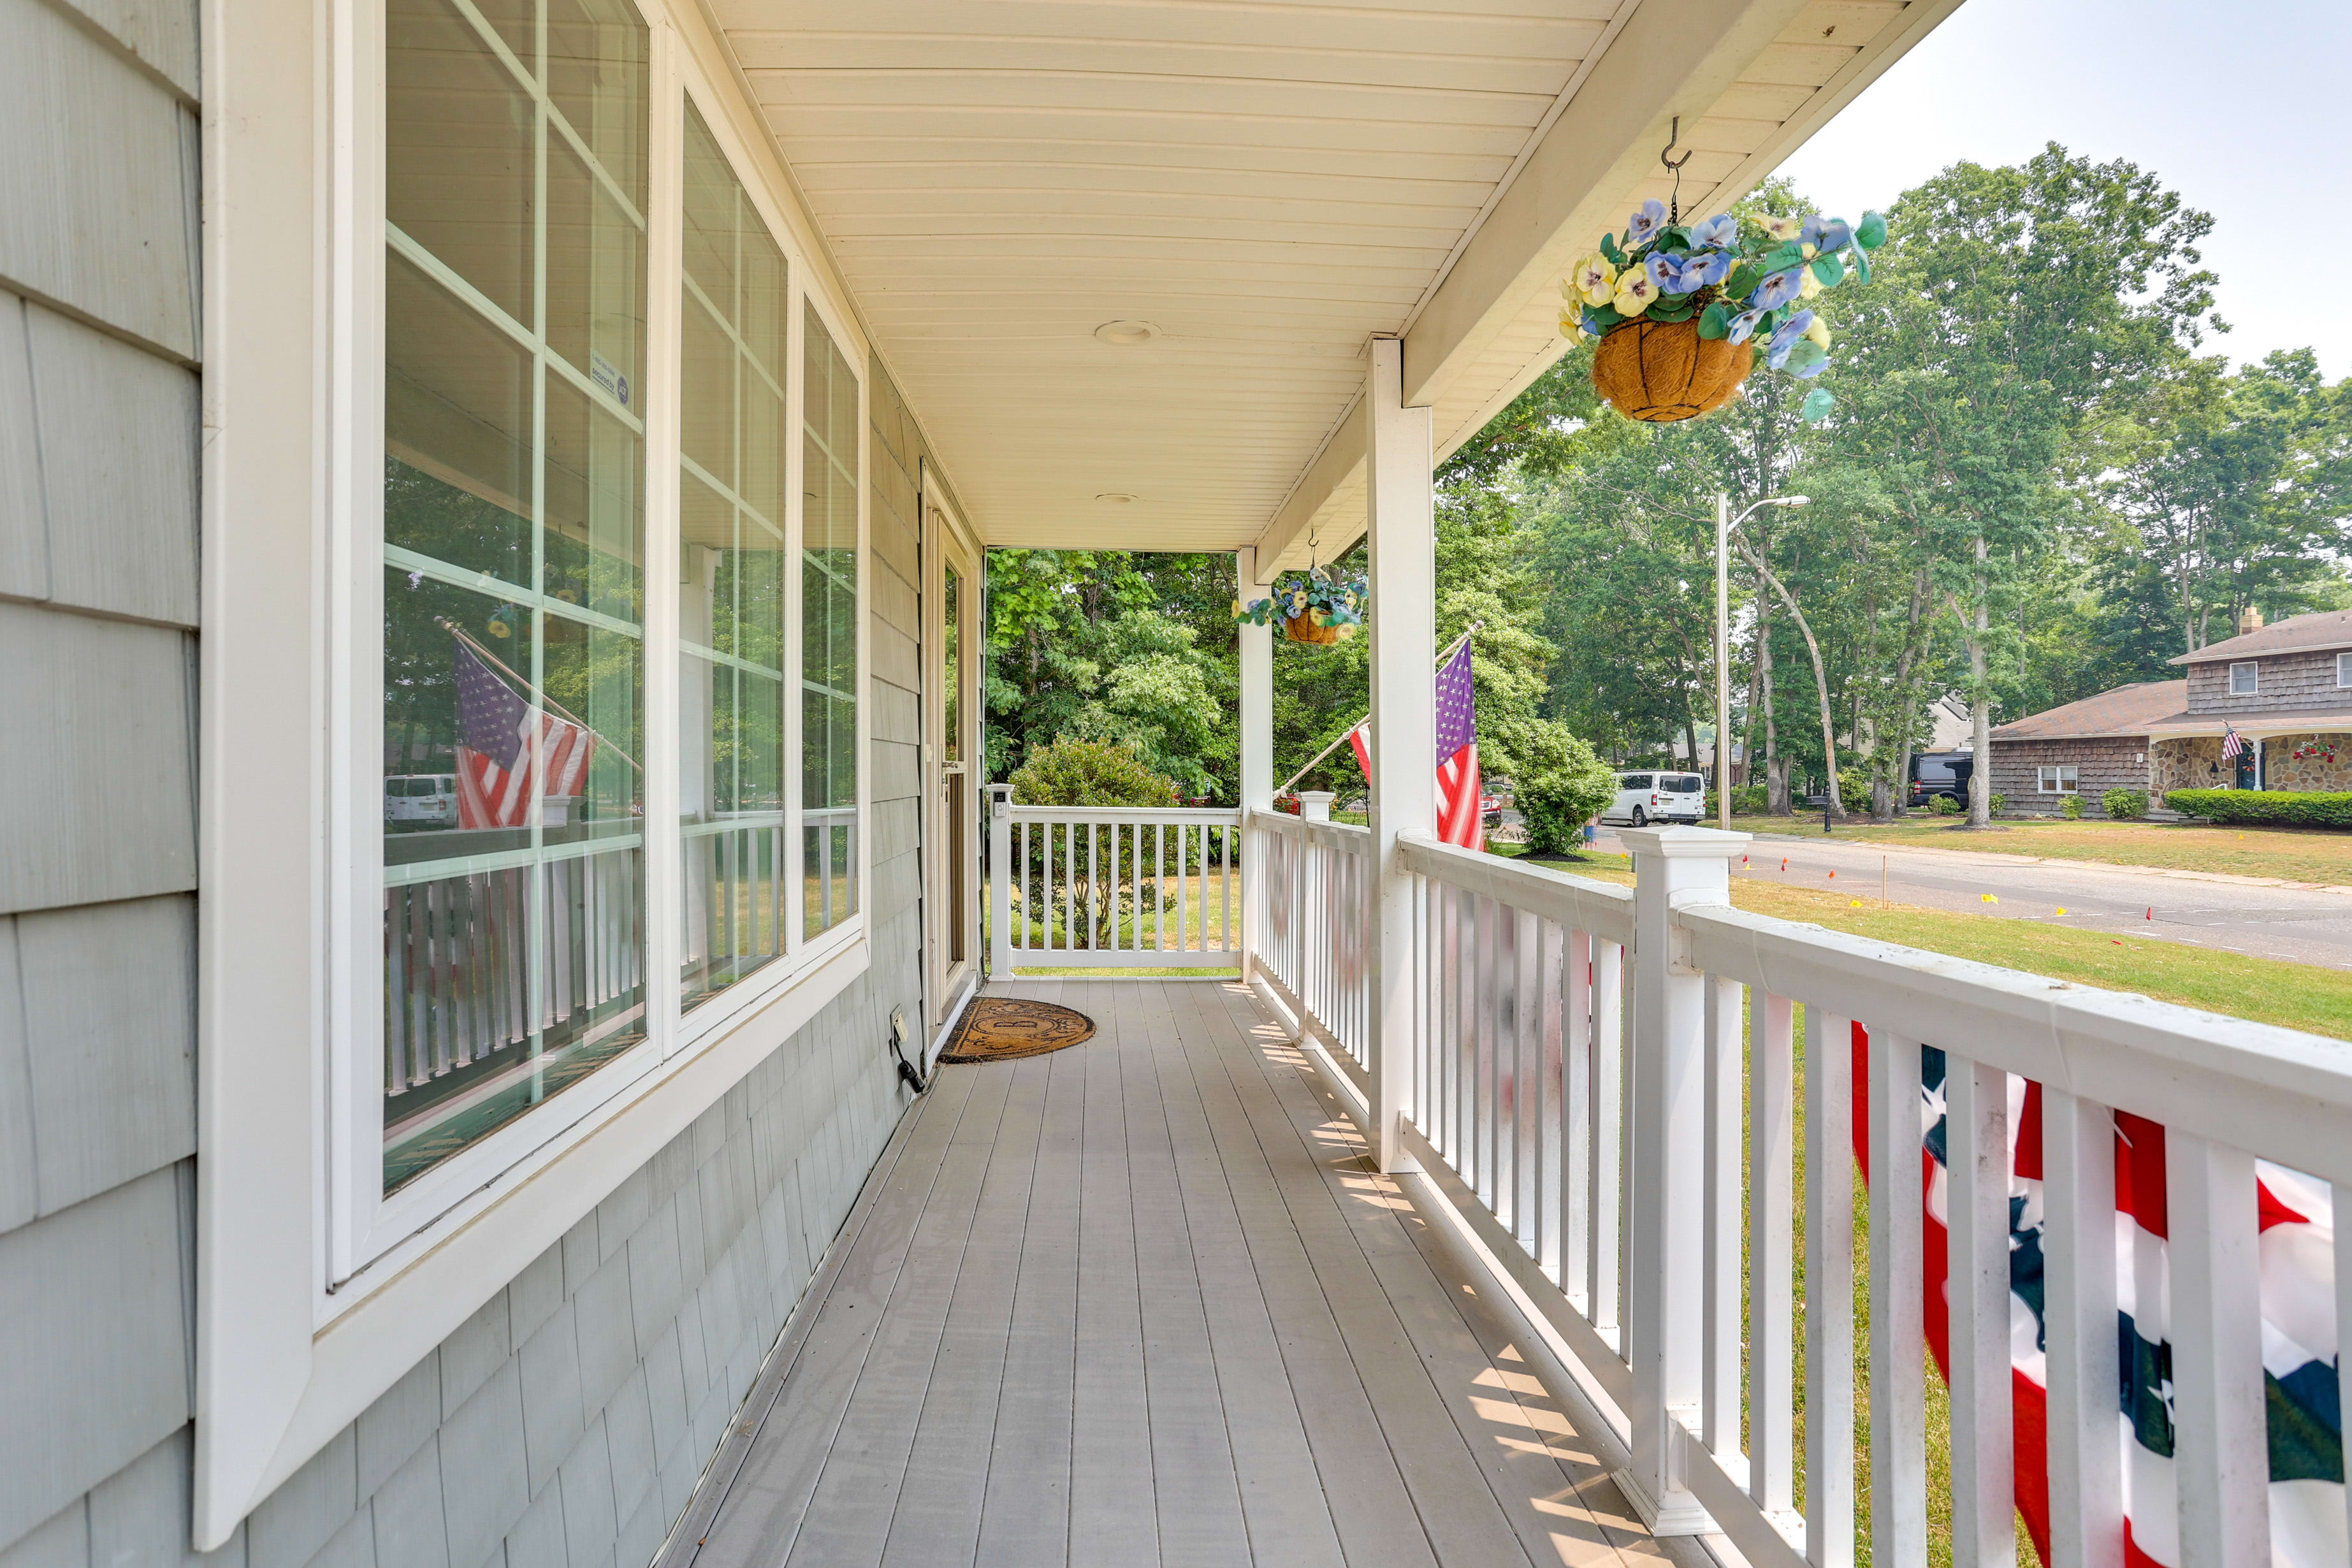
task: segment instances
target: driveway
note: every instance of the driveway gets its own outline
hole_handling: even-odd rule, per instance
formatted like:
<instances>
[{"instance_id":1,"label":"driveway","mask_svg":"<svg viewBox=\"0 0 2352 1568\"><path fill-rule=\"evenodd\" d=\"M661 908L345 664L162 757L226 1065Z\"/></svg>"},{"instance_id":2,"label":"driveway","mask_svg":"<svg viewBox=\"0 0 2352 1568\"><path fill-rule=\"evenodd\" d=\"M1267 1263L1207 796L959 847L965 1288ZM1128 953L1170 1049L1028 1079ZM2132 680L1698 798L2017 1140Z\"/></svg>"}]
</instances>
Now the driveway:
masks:
<instances>
[{"instance_id":1,"label":"driveway","mask_svg":"<svg viewBox=\"0 0 2352 1568\"><path fill-rule=\"evenodd\" d=\"M1881 896L1895 902L2004 919L2030 920L2168 940L2263 957L2352 970L2352 889L2323 890L2267 886L2251 879L2071 861L2041 860L1989 851L1926 849L1769 835L1756 837L1746 868L1734 863L1733 875L1782 880L1793 885ZM1622 852L1612 833L1604 827L1596 848Z\"/></svg>"}]
</instances>

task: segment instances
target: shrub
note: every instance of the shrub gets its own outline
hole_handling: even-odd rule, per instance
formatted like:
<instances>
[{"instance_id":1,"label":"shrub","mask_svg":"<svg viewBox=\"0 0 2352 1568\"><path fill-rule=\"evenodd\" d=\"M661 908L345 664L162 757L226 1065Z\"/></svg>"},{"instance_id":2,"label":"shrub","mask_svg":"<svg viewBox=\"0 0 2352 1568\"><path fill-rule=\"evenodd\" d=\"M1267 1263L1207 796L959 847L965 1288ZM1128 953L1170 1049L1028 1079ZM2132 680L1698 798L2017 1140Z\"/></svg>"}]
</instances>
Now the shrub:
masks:
<instances>
[{"instance_id":1,"label":"shrub","mask_svg":"<svg viewBox=\"0 0 2352 1568\"><path fill-rule=\"evenodd\" d=\"M1958 815L1961 806L1948 795L1939 794L1930 797L1928 805L1930 812L1937 816Z\"/></svg>"},{"instance_id":2,"label":"shrub","mask_svg":"<svg viewBox=\"0 0 2352 1568\"><path fill-rule=\"evenodd\" d=\"M2068 794L2063 797L2061 805L2062 815L2068 820L2080 820L2084 816L2084 807L2082 798L2079 794Z\"/></svg>"},{"instance_id":3,"label":"shrub","mask_svg":"<svg viewBox=\"0 0 2352 1568\"><path fill-rule=\"evenodd\" d=\"M2172 810L2224 823L2340 827L2352 827L2352 792L2279 792L2207 789L2176 789L2166 792L2166 805Z\"/></svg>"},{"instance_id":4,"label":"shrub","mask_svg":"<svg viewBox=\"0 0 2352 1568\"><path fill-rule=\"evenodd\" d=\"M2005 793L1996 792L1990 796L1989 805L1989 816L1999 816L2004 815L2007 804Z\"/></svg>"},{"instance_id":5,"label":"shrub","mask_svg":"<svg viewBox=\"0 0 2352 1568\"><path fill-rule=\"evenodd\" d=\"M1731 794L1732 810L1735 815L1757 816L1766 814L1769 808L1768 792L1762 784L1735 786Z\"/></svg>"},{"instance_id":6,"label":"shrub","mask_svg":"<svg viewBox=\"0 0 2352 1568\"><path fill-rule=\"evenodd\" d=\"M1034 805L1166 807L1175 802L1179 794L1173 780L1151 771L1131 747L1108 742L1072 739L1057 741L1035 752L1010 777L1015 803Z\"/></svg>"},{"instance_id":7,"label":"shrub","mask_svg":"<svg viewBox=\"0 0 2352 1568\"><path fill-rule=\"evenodd\" d=\"M2102 797L2102 805L2106 816L2116 820L2136 820L2145 816L2148 805L2148 798L2145 791L2118 788L2105 791Z\"/></svg>"},{"instance_id":8,"label":"shrub","mask_svg":"<svg viewBox=\"0 0 2352 1568\"><path fill-rule=\"evenodd\" d=\"M1838 777L1838 793L1841 803L1847 813L1866 814L1871 808L1871 782L1868 774L1860 769L1841 769Z\"/></svg>"},{"instance_id":9,"label":"shrub","mask_svg":"<svg viewBox=\"0 0 2352 1568\"><path fill-rule=\"evenodd\" d=\"M1580 841L1581 826L1612 802L1617 789L1614 773L1587 743L1558 721L1537 721L1515 739L1516 805L1525 818L1529 855L1567 854Z\"/></svg>"}]
</instances>

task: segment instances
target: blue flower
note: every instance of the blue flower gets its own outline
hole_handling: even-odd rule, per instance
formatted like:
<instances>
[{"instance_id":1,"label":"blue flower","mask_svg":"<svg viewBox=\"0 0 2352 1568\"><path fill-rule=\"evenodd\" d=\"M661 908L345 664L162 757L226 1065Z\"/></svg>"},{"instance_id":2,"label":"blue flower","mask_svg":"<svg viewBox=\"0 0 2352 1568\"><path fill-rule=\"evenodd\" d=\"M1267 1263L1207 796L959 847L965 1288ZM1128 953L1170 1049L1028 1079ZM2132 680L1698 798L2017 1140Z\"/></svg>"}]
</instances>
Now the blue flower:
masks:
<instances>
[{"instance_id":1,"label":"blue flower","mask_svg":"<svg viewBox=\"0 0 2352 1568\"><path fill-rule=\"evenodd\" d=\"M1784 305L1796 297L1801 286L1801 268L1789 268L1768 276L1747 301L1755 309L1769 310Z\"/></svg>"},{"instance_id":2,"label":"blue flower","mask_svg":"<svg viewBox=\"0 0 2352 1568\"><path fill-rule=\"evenodd\" d=\"M1684 258L1680 272L1680 291L1692 291L1703 287L1719 285L1727 279L1732 268L1732 257L1722 252L1695 252Z\"/></svg>"},{"instance_id":3,"label":"blue flower","mask_svg":"<svg viewBox=\"0 0 2352 1568\"><path fill-rule=\"evenodd\" d=\"M1744 342L1750 337L1766 312L1760 310L1749 310L1733 318L1728 326L1727 341L1735 345Z\"/></svg>"},{"instance_id":4,"label":"blue flower","mask_svg":"<svg viewBox=\"0 0 2352 1568\"><path fill-rule=\"evenodd\" d=\"M1801 243L1813 247L1816 253L1832 253L1843 250L1853 243L1853 231L1844 220L1836 218L1824 219L1816 214L1805 217L1801 232Z\"/></svg>"},{"instance_id":5,"label":"blue flower","mask_svg":"<svg viewBox=\"0 0 2352 1568\"><path fill-rule=\"evenodd\" d=\"M1651 282L1661 294L1687 292L1680 279L1680 272L1676 258L1660 253L1654 253L1643 262L1643 268Z\"/></svg>"},{"instance_id":6,"label":"blue flower","mask_svg":"<svg viewBox=\"0 0 2352 1568\"><path fill-rule=\"evenodd\" d=\"M1738 220L1735 216L1721 215L1693 226L1690 232L1695 245L1710 249L1729 249L1736 246L1738 236Z\"/></svg>"},{"instance_id":7,"label":"blue flower","mask_svg":"<svg viewBox=\"0 0 2352 1568\"><path fill-rule=\"evenodd\" d=\"M1640 209L1629 218L1625 235L1625 243L1630 248L1651 240L1664 226L1667 214L1664 204L1652 199L1644 202Z\"/></svg>"},{"instance_id":8,"label":"blue flower","mask_svg":"<svg viewBox=\"0 0 2352 1568\"><path fill-rule=\"evenodd\" d=\"M1801 310L1794 313L1773 332L1767 348L1768 365L1774 370L1782 369L1796 343L1803 340L1813 321L1813 311Z\"/></svg>"},{"instance_id":9,"label":"blue flower","mask_svg":"<svg viewBox=\"0 0 2352 1568\"><path fill-rule=\"evenodd\" d=\"M1583 331L1588 336L1597 339L1604 334L1604 331L1592 312L1589 310L1583 313L1580 323Z\"/></svg>"}]
</instances>

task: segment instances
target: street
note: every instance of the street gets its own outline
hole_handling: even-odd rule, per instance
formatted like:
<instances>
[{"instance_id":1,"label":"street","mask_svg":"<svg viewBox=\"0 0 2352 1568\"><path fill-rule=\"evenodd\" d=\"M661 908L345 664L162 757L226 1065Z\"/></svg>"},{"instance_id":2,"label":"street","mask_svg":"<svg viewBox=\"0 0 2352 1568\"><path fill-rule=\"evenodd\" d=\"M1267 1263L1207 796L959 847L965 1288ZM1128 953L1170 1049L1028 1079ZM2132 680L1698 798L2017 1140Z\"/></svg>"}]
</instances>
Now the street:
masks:
<instances>
[{"instance_id":1,"label":"street","mask_svg":"<svg viewBox=\"0 0 2352 1568\"><path fill-rule=\"evenodd\" d=\"M1763 879L1956 912L2081 926L2118 934L2137 934L2268 958L2352 970L2352 889L2333 891L2265 886L2253 881L2077 861L2039 860L1993 851L1917 849L1790 835L1758 837L1744 867L1735 861L1733 875ZM1623 853L1622 846L1606 826L1593 847L1605 853Z\"/></svg>"}]
</instances>

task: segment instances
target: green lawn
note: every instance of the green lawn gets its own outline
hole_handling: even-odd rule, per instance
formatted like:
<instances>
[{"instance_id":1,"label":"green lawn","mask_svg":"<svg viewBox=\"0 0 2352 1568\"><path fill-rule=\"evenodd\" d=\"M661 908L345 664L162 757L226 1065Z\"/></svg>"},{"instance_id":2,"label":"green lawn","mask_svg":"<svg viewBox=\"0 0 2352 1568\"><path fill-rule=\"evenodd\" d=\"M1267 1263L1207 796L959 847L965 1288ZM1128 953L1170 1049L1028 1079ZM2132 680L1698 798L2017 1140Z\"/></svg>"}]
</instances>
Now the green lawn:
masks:
<instances>
[{"instance_id":1,"label":"green lawn","mask_svg":"<svg viewBox=\"0 0 2352 1568\"><path fill-rule=\"evenodd\" d=\"M2201 1009L2343 1038L2352 1038L2352 972L2259 958L2157 940L2112 937L2098 931L1932 910L1753 879L1733 878L1734 906L1937 952L2114 990L2134 992ZM1547 862L1574 873L1623 885L1633 880L1623 857L1599 856L1578 862Z\"/></svg>"},{"instance_id":2,"label":"green lawn","mask_svg":"<svg viewBox=\"0 0 2352 1568\"><path fill-rule=\"evenodd\" d=\"M1992 831L1973 832L1956 827L1954 818L1917 816L1885 824L1858 822L1836 826L1829 837L1843 839L2180 869L2200 870L2337 885L2352 885L2352 831L2321 828L2237 827L2180 824L1998 819ZM1731 826L1738 831L1822 837L1820 817L1737 816Z\"/></svg>"}]
</instances>

